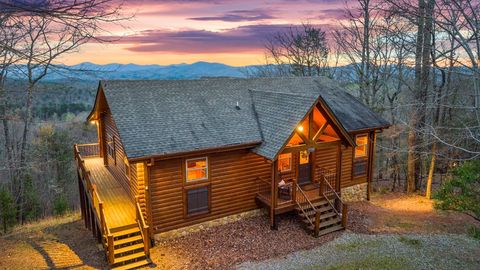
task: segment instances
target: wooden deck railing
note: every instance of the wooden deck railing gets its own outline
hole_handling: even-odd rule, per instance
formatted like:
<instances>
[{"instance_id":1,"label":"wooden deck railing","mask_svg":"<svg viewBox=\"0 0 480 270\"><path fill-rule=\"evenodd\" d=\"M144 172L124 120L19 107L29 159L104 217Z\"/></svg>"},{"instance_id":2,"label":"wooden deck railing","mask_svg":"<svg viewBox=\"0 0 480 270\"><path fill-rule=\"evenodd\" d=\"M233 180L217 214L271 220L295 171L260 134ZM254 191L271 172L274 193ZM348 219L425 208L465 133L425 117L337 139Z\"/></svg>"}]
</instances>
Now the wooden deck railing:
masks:
<instances>
[{"instance_id":1,"label":"wooden deck railing","mask_svg":"<svg viewBox=\"0 0 480 270\"><path fill-rule=\"evenodd\" d=\"M320 212L312 203L308 198L307 194L303 191L303 189L299 186L297 182L295 182L296 196L295 202L303 214L304 216L308 221L314 228L314 235L317 236L319 235L320 225ZM310 216L308 212L307 214L307 210L312 211L312 209L315 213L315 217L313 220Z\"/></svg>"},{"instance_id":2,"label":"wooden deck railing","mask_svg":"<svg viewBox=\"0 0 480 270\"><path fill-rule=\"evenodd\" d=\"M88 145L74 145L74 155L77 165L78 171L80 175L86 189L86 195L94 210L94 215L98 225L100 223L100 229L102 236L102 244L107 251L108 259L109 263L113 263L114 257L114 251L113 236L108 225L105 214L105 207L97 191L96 185L92 179L90 172L86 168L85 163L83 157L82 150L88 157L95 156L95 145L98 149L98 144L86 144Z\"/></svg>"},{"instance_id":3,"label":"wooden deck railing","mask_svg":"<svg viewBox=\"0 0 480 270\"><path fill-rule=\"evenodd\" d=\"M146 223L144 219L143 215L139 201L139 197L135 195L136 205L136 219L139 226L141 230L140 231L143 239L144 245L144 250L146 255L148 256L149 254L150 244L149 233L148 231L149 227Z\"/></svg>"},{"instance_id":4,"label":"wooden deck railing","mask_svg":"<svg viewBox=\"0 0 480 270\"><path fill-rule=\"evenodd\" d=\"M342 221L342 226L344 227L346 226L347 216L347 205L344 203L339 195L332 186L326 178L324 178L324 183L325 191L323 194L323 196L327 201L336 213L337 215L341 217ZM333 200L331 199L333 196Z\"/></svg>"},{"instance_id":5,"label":"wooden deck railing","mask_svg":"<svg viewBox=\"0 0 480 270\"><path fill-rule=\"evenodd\" d=\"M259 176L259 177L256 178L257 190L257 194L267 200L271 200L271 182L264 178Z\"/></svg>"},{"instance_id":6,"label":"wooden deck railing","mask_svg":"<svg viewBox=\"0 0 480 270\"><path fill-rule=\"evenodd\" d=\"M320 190L321 194L325 194L328 196L334 195L333 194L329 188L325 185L325 182L329 182L330 186L335 186L336 180L336 172L327 169L319 166L317 166L317 170L320 174L319 185L320 183Z\"/></svg>"},{"instance_id":7,"label":"wooden deck railing","mask_svg":"<svg viewBox=\"0 0 480 270\"><path fill-rule=\"evenodd\" d=\"M96 157L100 155L100 151L99 144L97 143L92 143L88 144L80 144L76 145L76 147L79 153L83 158L92 157Z\"/></svg>"}]
</instances>

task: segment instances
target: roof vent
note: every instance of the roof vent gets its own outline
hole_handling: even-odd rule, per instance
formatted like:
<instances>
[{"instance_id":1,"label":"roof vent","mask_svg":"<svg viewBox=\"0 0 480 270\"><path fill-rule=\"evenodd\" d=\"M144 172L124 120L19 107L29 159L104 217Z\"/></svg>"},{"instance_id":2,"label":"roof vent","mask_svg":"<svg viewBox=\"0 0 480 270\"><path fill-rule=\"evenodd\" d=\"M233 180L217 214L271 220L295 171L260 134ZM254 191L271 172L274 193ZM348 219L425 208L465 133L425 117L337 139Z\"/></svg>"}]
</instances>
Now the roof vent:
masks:
<instances>
[{"instance_id":1,"label":"roof vent","mask_svg":"<svg viewBox=\"0 0 480 270\"><path fill-rule=\"evenodd\" d=\"M238 101L236 103L236 109L239 110L241 109Z\"/></svg>"}]
</instances>

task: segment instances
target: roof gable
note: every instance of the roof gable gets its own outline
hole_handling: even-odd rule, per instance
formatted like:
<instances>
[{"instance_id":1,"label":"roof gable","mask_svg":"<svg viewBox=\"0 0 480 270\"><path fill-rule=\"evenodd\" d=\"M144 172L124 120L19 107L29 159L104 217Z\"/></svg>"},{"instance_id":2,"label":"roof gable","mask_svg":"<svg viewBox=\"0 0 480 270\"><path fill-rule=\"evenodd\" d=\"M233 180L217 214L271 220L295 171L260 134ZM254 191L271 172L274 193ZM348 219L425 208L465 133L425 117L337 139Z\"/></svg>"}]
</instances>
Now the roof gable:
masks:
<instances>
[{"instance_id":1,"label":"roof gable","mask_svg":"<svg viewBox=\"0 0 480 270\"><path fill-rule=\"evenodd\" d=\"M289 139L296 127L316 103L317 98L313 96L304 96L284 93L259 91L250 90L255 110L257 114L258 120L263 137L262 144L253 149L254 152L271 160L275 159L278 153Z\"/></svg>"}]
</instances>

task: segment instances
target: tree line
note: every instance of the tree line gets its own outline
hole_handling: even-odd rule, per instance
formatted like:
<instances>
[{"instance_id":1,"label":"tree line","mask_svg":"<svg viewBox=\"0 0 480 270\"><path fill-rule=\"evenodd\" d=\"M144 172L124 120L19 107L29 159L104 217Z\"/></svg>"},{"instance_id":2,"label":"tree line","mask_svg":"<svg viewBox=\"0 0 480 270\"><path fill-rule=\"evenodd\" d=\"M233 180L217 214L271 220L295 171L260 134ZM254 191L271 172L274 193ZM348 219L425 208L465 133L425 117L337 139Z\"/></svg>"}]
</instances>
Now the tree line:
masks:
<instances>
[{"instance_id":1,"label":"tree line","mask_svg":"<svg viewBox=\"0 0 480 270\"><path fill-rule=\"evenodd\" d=\"M36 121L37 115L80 109L83 105L74 105L79 108L59 108L51 109L44 105L44 111L35 111L43 80L49 72L66 68L57 64L63 56L76 52L85 43L94 41L104 42L99 36L105 33L105 27L110 24L117 24L126 19L122 14L123 1L102 0L62 1L64 0L28 1L0 0L0 143L0 217L5 231L12 223L20 223L55 213L61 213L76 205L77 200L74 194L75 181L71 149L74 139L80 142L91 137L89 127L69 122L49 123ZM13 80L8 77L25 82L14 87L6 85Z\"/></svg>"},{"instance_id":2,"label":"tree line","mask_svg":"<svg viewBox=\"0 0 480 270\"><path fill-rule=\"evenodd\" d=\"M265 44L265 57L267 65L248 75L255 76L327 76L338 81L365 104L390 121L392 126L379 137L376 162L375 184L378 189L413 192L422 191L429 199L432 195L432 186L438 186L450 171L466 160L478 159L480 152L480 69L480 0L358 0L347 4L339 26L327 31L309 23L272 36Z\"/></svg>"}]
</instances>

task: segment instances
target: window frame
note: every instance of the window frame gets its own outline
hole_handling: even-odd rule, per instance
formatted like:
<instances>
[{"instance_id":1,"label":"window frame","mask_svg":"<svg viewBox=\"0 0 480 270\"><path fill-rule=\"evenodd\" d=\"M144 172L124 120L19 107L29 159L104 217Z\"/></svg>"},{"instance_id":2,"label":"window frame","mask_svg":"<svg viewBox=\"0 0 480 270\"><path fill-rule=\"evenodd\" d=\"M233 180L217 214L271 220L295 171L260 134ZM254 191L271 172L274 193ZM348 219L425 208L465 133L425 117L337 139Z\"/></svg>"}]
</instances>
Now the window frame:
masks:
<instances>
[{"instance_id":1,"label":"window frame","mask_svg":"<svg viewBox=\"0 0 480 270\"><path fill-rule=\"evenodd\" d=\"M356 145L354 151L354 158L368 158L369 142L369 138L368 134L360 134L355 136L355 143ZM365 148L364 154L360 155L357 155L357 148L360 146L357 144L357 141L359 137L365 137L366 139L364 144L360 145L361 146L364 146Z\"/></svg>"},{"instance_id":2,"label":"window frame","mask_svg":"<svg viewBox=\"0 0 480 270\"><path fill-rule=\"evenodd\" d=\"M293 156L291 152L289 153L284 153L279 155L277 159L278 161L278 163L280 163L280 159L289 159L289 168L284 170L281 169L280 166L277 165L278 169L279 172L283 173L287 172L291 172L292 170L292 168ZM287 158L281 158L282 155L289 155L289 157Z\"/></svg>"},{"instance_id":3,"label":"window frame","mask_svg":"<svg viewBox=\"0 0 480 270\"><path fill-rule=\"evenodd\" d=\"M184 169L185 177L185 183L189 184L190 183L195 183L201 181L208 181L209 179L209 161L208 156L203 156L205 157L199 157L195 158L185 159L185 171ZM204 159L205 159L206 163L206 165L204 169L189 169L192 170L205 170L205 177L196 179L189 180L188 177L189 168L188 167L188 162L190 161L201 160Z\"/></svg>"}]
</instances>

